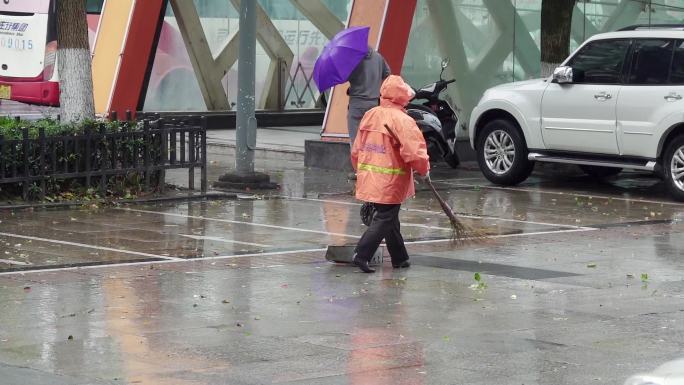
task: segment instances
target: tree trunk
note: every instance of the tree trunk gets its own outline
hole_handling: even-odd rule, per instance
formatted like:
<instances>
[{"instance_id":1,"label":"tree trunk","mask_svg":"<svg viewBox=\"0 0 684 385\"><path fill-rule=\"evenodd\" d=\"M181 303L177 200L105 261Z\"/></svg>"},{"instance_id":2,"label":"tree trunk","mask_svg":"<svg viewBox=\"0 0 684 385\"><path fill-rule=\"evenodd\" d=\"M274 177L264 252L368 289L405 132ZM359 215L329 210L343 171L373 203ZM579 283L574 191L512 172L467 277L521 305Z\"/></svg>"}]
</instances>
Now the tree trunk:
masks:
<instances>
[{"instance_id":1,"label":"tree trunk","mask_svg":"<svg viewBox=\"0 0 684 385\"><path fill-rule=\"evenodd\" d=\"M71 123L78 122L88 119L94 119L95 115L90 48L89 47L86 7L86 0L57 0L57 8L58 70L60 81L60 113L62 121Z\"/></svg>"},{"instance_id":2,"label":"tree trunk","mask_svg":"<svg viewBox=\"0 0 684 385\"><path fill-rule=\"evenodd\" d=\"M542 0L541 19L541 61L542 77L549 76L558 65L568 56L573 12L576 0Z\"/></svg>"}]
</instances>

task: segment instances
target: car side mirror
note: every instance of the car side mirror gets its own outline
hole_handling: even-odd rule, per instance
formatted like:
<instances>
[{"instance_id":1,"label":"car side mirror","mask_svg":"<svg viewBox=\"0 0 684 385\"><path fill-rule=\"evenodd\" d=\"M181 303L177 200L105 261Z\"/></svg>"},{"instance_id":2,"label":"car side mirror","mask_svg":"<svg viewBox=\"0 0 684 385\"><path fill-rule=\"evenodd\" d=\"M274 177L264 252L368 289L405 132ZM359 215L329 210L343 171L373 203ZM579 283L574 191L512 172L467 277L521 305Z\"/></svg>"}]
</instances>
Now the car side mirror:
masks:
<instances>
[{"instance_id":1,"label":"car side mirror","mask_svg":"<svg viewBox=\"0 0 684 385\"><path fill-rule=\"evenodd\" d=\"M552 78L552 83L565 84L573 83L574 79L574 72L572 67L568 66L562 66L555 68Z\"/></svg>"},{"instance_id":2,"label":"car side mirror","mask_svg":"<svg viewBox=\"0 0 684 385\"><path fill-rule=\"evenodd\" d=\"M555 69L552 78L552 83L565 84L580 83L584 81L584 71L580 69L574 68L570 66L560 66Z\"/></svg>"},{"instance_id":3,"label":"car side mirror","mask_svg":"<svg viewBox=\"0 0 684 385\"><path fill-rule=\"evenodd\" d=\"M449 60L450 62L449 58L443 58L442 62L441 63L441 68L444 69L449 65Z\"/></svg>"},{"instance_id":4,"label":"car side mirror","mask_svg":"<svg viewBox=\"0 0 684 385\"><path fill-rule=\"evenodd\" d=\"M441 63L441 68L440 77L439 75L440 80L443 80L443 74L445 70L449 64L449 58L443 58L442 62Z\"/></svg>"}]
</instances>

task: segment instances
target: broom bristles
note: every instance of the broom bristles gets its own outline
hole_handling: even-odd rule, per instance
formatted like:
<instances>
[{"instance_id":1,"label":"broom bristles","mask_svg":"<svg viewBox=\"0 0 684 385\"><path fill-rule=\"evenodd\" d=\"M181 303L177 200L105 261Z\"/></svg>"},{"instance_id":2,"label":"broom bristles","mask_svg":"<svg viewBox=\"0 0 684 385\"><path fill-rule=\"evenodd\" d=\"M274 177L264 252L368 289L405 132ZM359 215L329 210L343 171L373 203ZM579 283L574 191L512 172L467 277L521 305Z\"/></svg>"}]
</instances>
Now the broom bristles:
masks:
<instances>
[{"instance_id":1,"label":"broom bristles","mask_svg":"<svg viewBox=\"0 0 684 385\"><path fill-rule=\"evenodd\" d=\"M487 234L479 230L465 224L457 218L453 211L446 201L440 196L429 178L428 177L425 181L439 203L442 209L449 219L452 230L451 239L452 242L457 244L474 243L484 243L487 239Z\"/></svg>"}]
</instances>

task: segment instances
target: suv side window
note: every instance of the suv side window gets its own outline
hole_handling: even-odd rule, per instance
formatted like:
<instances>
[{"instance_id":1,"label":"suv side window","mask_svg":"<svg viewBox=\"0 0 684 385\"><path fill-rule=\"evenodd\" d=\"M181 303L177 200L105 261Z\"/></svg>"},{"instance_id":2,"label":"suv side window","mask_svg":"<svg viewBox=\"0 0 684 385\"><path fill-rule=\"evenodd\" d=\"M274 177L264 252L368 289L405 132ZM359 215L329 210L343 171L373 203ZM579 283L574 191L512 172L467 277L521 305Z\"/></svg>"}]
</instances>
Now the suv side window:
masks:
<instances>
[{"instance_id":1,"label":"suv side window","mask_svg":"<svg viewBox=\"0 0 684 385\"><path fill-rule=\"evenodd\" d=\"M575 83L594 84L620 84L622 81L623 66L628 49L630 45L630 40L626 39L614 39L610 40L603 40L591 42L583 47L567 64L577 71L579 76Z\"/></svg>"},{"instance_id":2,"label":"suv side window","mask_svg":"<svg viewBox=\"0 0 684 385\"><path fill-rule=\"evenodd\" d=\"M684 41L678 40L675 45L671 68L669 83L672 84L684 85Z\"/></svg>"},{"instance_id":3,"label":"suv side window","mask_svg":"<svg viewBox=\"0 0 684 385\"><path fill-rule=\"evenodd\" d=\"M631 66L628 83L636 85L653 85L666 84L668 81L669 70L673 52L673 41L668 39L638 39L633 42L632 49Z\"/></svg>"}]
</instances>

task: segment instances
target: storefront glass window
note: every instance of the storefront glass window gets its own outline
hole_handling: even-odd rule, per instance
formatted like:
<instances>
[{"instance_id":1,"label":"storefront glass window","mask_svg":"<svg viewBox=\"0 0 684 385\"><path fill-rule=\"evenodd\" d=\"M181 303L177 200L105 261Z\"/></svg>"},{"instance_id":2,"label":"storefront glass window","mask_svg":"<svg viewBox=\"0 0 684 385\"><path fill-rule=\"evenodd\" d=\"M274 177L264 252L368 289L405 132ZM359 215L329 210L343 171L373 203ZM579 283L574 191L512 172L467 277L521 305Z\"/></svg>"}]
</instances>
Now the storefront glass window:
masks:
<instances>
[{"instance_id":1,"label":"storefront glass window","mask_svg":"<svg viewBox=\"0 0 684 385\"><path fill-rule=\"evenodd\" d=\"M411 32L401 73L405 80L415 88L419 88L423 85L434 82L438 77L440 70L440 65L442 58L436 39L426 3L426 0L419 0L416 9L413 19Z\"/></svg>"},{"instance_id":2,"label":"storefront glass window","mask_svg":"<svg viewBox=\"0 0 684 385\"><path fill-rule=\"evenodd\" d=\"M440 57L457 52L463 57L452 57L451 63L468 63L451 69L457 80L449 89L449 94L462 110L462 116L465 120L484 91L491 86L503 83L538 78L541 74L541 16L542 0L451 0L451 10L441 5L437 8L428 0L419 0L402 72L413 85L434 81ZM635 24L684 24L684 0L577 0L572 17L569 52L573 52L587 39L596 34L613 31ZM445 33L449 35L452 31L447 31L451 26L442 26L445 31L437 32L434 27L438 24L429 12L435 8L453 13L453 24L458 27L460 39L440 35Z\"/></svg>"},{"instance_id":3,"label":"storefront glass window","mask_svg":"<svg viewBox=\"0 0 684 385\"><path fill-rule=\"evenodd\" d=\"M259 0L259 4L269 17L293 56L291 68L282 68L283 58L271 57L261 44L257 43L256 78L256 109L264 109L268 94L272 109L307 109L320 107L320 96L311 77L314 62L329 39L289 1L279 0ZM144 106L145 111L202 111L207 109L176 20L172 7L168 5L159 45L154 62ZM231 1L221 0L193 0L200 19L205 37L213 56L217 57L229 41L236 37L239 27L239 16ZM237 97L237 60L231 68L226 68L221 82L232 108ZM351 0L323 0L323 4L340 20L340 25L346 23L350 9ZM267 87L281 81L283 85L278 95L277 86L273 87L275 94L269 94ZM271 78L266 74L274 67L278 76Z\"/></svg>"},{"instance_id":4,"label":"storefront glass window","mask_svg":"<svg viewBox=\"0 0 684 385\"><path fill-rule=\"evenodd\" d=\"M515 0L514 4L517 12L513 14L515 26L514 62L513 71L513 80L517 81L535 78L541 76L541 68L540 63L541 59L540 42L541 18L541 0Z\"/></svg>"},{"instance_id":5,"label":"storefront glass window","mask_svg":"<svg viewBox=\"0 0 684 385\"><path fill-rule=\"evenodd\" d=\"M164 19L148 85L143 110L148 111L206 111L206 105L202 96L198 83L175 18L171 6L167 6L167 11Z\"/></svg>"}]
</instances>

